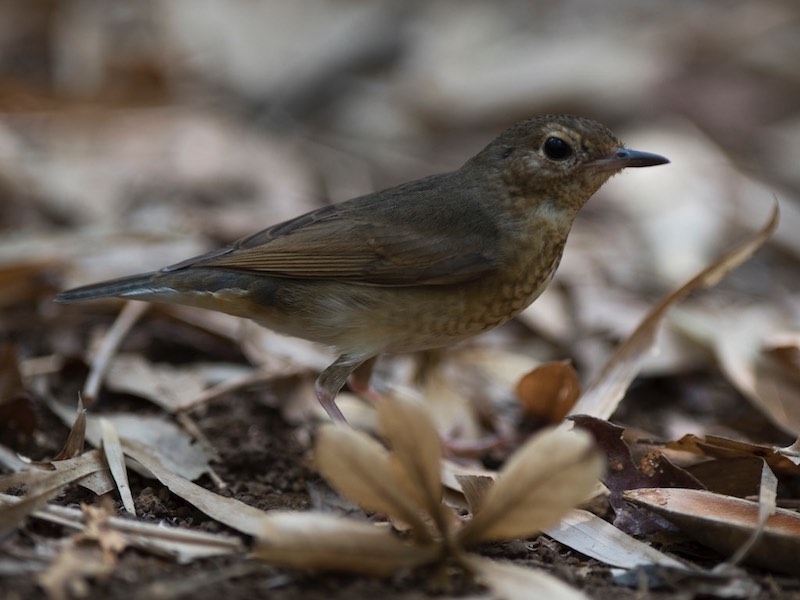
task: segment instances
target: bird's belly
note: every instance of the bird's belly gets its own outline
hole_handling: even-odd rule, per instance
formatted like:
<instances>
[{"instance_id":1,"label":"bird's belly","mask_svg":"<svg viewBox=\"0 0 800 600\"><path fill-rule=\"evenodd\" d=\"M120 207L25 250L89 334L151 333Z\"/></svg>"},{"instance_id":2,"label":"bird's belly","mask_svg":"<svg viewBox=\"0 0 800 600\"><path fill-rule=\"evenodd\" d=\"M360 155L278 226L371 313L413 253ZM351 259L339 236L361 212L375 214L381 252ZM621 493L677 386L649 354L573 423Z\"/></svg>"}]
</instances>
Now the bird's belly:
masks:
<instances>
[{"instance_id":1,"label":"bird's belly","mask_svg":"<svg viewBox=\"0 0 800 600\"><path fill-rule=\"evenodd\" d=\"M521 272L516 271L512 277L497 276L459 285L396 288L323 283L308 295L308 288L302 293L305 298L315 298L316 305L301 321L295 316L287 315L282 324L264 323L271 327L298 336L335 346L344 353L384 352L399 353L445 346L485 332L510 320L535 300L548 284L558 263L560 255L547 263Z\"/></svg>"}]
</instances>

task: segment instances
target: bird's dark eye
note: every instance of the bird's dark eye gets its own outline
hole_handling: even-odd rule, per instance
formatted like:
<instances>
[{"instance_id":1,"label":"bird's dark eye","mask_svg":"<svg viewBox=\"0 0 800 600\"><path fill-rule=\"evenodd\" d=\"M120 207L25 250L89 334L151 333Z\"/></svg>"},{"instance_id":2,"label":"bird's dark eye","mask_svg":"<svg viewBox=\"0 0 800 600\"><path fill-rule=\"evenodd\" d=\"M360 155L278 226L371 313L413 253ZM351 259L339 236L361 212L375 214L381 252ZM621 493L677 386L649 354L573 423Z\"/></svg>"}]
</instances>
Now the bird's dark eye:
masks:
<instances>
[{"instance_id":1,"label":"bird's dark eye","mask_svg":"<svg viewBox=\"0 0 800 600\"><path fill-rule=\"evenodd\" d=\"M548 158L558 161L569 158L573 152L572 147L565 141L559 137L551 136L546 139L543 146L543 151Z\"/></svg>"}]
</instances>

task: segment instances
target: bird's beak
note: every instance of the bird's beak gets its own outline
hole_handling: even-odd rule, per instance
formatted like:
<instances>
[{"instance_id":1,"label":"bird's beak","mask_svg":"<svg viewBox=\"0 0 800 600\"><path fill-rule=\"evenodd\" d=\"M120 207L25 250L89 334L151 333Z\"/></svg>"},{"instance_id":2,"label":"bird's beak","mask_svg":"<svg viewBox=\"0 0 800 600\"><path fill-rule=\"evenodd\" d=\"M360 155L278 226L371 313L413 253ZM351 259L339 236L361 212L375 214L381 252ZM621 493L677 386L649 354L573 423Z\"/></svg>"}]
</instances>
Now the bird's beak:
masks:
<instances>
[{"instance_id":1,"label":"bird's beak","mask_svg":"<svg viewBox=\"0 0 800 600\"><path fill-rule=\"evenodd\" d=\"M611 156L588 163L587 166L601 170L618 170L629 167L645 167L665 164L671 162L666 158L657 154L629 149L624 147L619 147Z\"/></svg>"}]
</instances>

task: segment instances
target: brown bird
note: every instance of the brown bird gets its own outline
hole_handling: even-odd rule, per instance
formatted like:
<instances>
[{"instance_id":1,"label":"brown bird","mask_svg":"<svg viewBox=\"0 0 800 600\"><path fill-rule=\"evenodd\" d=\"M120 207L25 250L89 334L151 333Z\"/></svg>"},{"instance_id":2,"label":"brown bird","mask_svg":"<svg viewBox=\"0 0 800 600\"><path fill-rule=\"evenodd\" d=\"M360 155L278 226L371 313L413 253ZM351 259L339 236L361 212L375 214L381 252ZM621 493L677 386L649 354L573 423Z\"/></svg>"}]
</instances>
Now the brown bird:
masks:
<instances>
[{"instance_id":1,"label":"brown bird","mask_svg":"<svg viewBox=\"0 0 800 600\"><path fill-rule=\"evenodd\" d=\"M334 399L356 368L367 382L373 361L381 353L400 353L445 346L496 327L514 317L538 297L555 274L575 215L600 186L623 168L652 166L670 162L662 156L626 149L606 127L588 119L561 115L535 118L513 125L457 170L420 179L309 212L259 232L222 249L156 271L81 287L61 293L55 300L65 302L114 297L197 306L249 318L273 330L335 347L339 357L318 377L315 388L318 399L332 419L344 421Z\"/></svg>"}]
</instances>

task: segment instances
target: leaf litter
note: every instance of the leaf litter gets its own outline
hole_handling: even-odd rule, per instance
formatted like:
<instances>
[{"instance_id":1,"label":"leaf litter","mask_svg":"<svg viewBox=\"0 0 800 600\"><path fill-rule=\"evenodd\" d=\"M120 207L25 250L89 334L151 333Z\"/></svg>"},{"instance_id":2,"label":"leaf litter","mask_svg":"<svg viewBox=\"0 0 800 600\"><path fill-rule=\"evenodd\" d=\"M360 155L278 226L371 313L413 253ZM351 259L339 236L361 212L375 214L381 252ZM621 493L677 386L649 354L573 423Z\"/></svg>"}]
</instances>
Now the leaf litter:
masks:
<instances>
[{"instance_id":1,"label":"leaf litter","mask_svg":"<svg viewBox=\"0 0 800 600\"><path fill-rule=\"evenodd\" d=\"M526 538L542 530L597 559L629 569L652 563L680 569L687 567L617 531L612 535L592 513L569 511L571 507L592 497L603 468L597 452L574 431L559 428L541 432L519 446L501 471L475 476L457 466L454 490L463 493L472 515L466 522L444 503L442 441L426 409L416 402L393 397L379 406L377 428L389 449L360 431L335 425L321 426L317 435L315 466L336 490L410 534L410 539L379 525L350 520L331 514L279 512L261 513L237 501L221 497L189 482L207 471L209 457L196 454L202 448L164 419L119 414L78 419L92 445L104 447L106 459L98 463L96 451L81 454L82 443L65 452L81 461L77 470L60 460L59 477L40 480L22 502L6 497L5 521L11 527L28 515L41 513L51 497L66 485L99 471L112 475L127 511L135 512L122 456L127 456L177 494L225 525L255 537L252 554L271 563L305 569L353 571L384 575L428 564L453 561L497 593L520 593L525 586L557 590L561 597L581 597L579 592L537 571L487 560L467 552L470 546L490 541ZM636 373L643 355L649 350L666 308L697 286L713 283L757 249L777 224L776 216L753 240L720 259L662 302L621 348L572 409L581 389L568 365L542 366L519 380L515 393L543 423L558 423L568 411L585 409L606 418L613 412ZM114 356L121 339L114 337L90 378L96 383L106 370L107 387L150 399L175 415L204 393L208 383L196 369L187 369L185 382L177 369L150 365L137 356ZM61 589L78 589L84 578L103 579L115 563L108 541L102 559L81 549L85 568L68 577L72 563L58 558L40 583L51 597L58 598ZM682 504L665 510L632 491L646 485L629 479L611 486L611 504L619 511L629 510L620 499L648 508L680 526L707 530L702 514L713 514L713 502L700 503L702 513L694 518ZM760 528L751 529L750 541L734 535L734 545L710 544L720 551L747 547L740 555L765 566L761 544L775 540L766 534L771 519L766 512ZM658 489L669 497L690 493L666 479ZM591 551L601 531L603 542L612 552ZM115 547L119 553L127 546L122 534L114 533ZM635 516L628 521L638 524L637 534L650 517ZM600 447L609 454L616 442L600 441ZM69 414L52 402L51 407L66 421ZM183 447L176 456L175 441L182 439ZM778 357L792 356L791 345ZM706 536L694 534L701 542L709 543ZM778 561L772 565L779 570L787 569ZM98 382L89 388L96 394Z\"/></svg>"},{"instance_id":2,"label":"leaf litter","mask_svg":"<svg viewBox=\"0 0 800 600\"><path fill-rule=\"evenodd\" d=\"M0 290L4 387L0 459L12 487L3 495L4 557L22 569L51 569L38 590L12 575L9 588L61 598L131 592L175 594L201 591L204 573L240 579L251 596L273 585L295 596L327 579L250 571L250 549L260 548L264 558L306 569L340 556L342 570L379 569L413 590L432 588L401 573L445 574L441 561L477 576L495 596L526 597L526 586L574 597L575 592L531 564L552 563L555 574L599 597L620 597L662 586L662 593L743 596L796 589L796 580L727 564L736 551L765 571L781 571L796 553L796 533L783 528L779 544L764 558L776 516L797 510L797 196L793 51L797 22L787 5L741 3L722 14L699 4L656 17L637 6L635 24L623 13L604 10L565 20L573 5L535 15L501 10L430 3L395 15L377 4L366 17L356 9L317 1L310 19L302 2L276 13L267 5L197 11L176 1L164 13L161 33L148 29L150 4L132 9L137 28L101 27L86 47L86 22L120 25L104 12L82 7L29 24L29 40L60 40L41 61L80 46L54 67L51 88L31 93L22 79L1 73L8 119L0 129L4 206L0 210ZM148 309L124 335L111 334L102 361L85 352L88 338L101 339L119 303L54 308L49 301L55 289L176 261L320 204L454 166L506 122L565 106L609 121L633 147L658 149L675 160L669 171L618 177L591 202L576 224L554 284L516 323L437 357L387 359L376 368L378 386L391 401L406 385L419 390L435 422L414 413L400 439L382 415L350 393L341 396L350 421L375 436L358 440L312 425L320 416L309 383L328 359L324 349L280 337L232 318L172 307ZM631 457L623 481L605 487L596 482L550 527L523 507L548 500L509 483L508 470L539 427L558 424L581 385L546 371L568 356L585 387L577 412L634 424L598 445L604 454ZM761 218L763 202L778 191L782 221L767 247L711 294L676 287ZM313 464L346 473L349 463L365 480L330 484L370 510L307 512L311 484L296 475L304 451L327 437L327 444L351 449ZM655 532L634 539L609 523L622 498L645 494L647 483L667 505L648 508L718 553ZM77 393L85 385L87 451L79 421L59 457L62 434L47 405L73 426ZM575 553L538 536L523 542L466 544L474 536L526 536L541 529ZM668 461L710 488L702 494L659 472ZM187 102L181 90L202 80L228 89L205 89L212 102ZM698 373L718 378L723 391L692 385ZM0 36L13 55L36 56L36 43L20 47ZM714 518L746 502L746 521ZM291 63L300 27L308 52ZM142 51L124 32L148 30ZM638 592L609 584L607 568L584 557L616 567L614 580ZM233 42L217 23L240 23ZM136 559L159 557L140 577ZM472 448L471 458L448 455L458 445ZM196 563L188 578L171 563ZM713 393L731 400L714 414ZM652 318L624 342L653 304ZM432 443L416 448L417 428ZM371 579L336 579L367 587ZM148 523L154 517L181 527Z\"/></svg>"}]
</instances>

